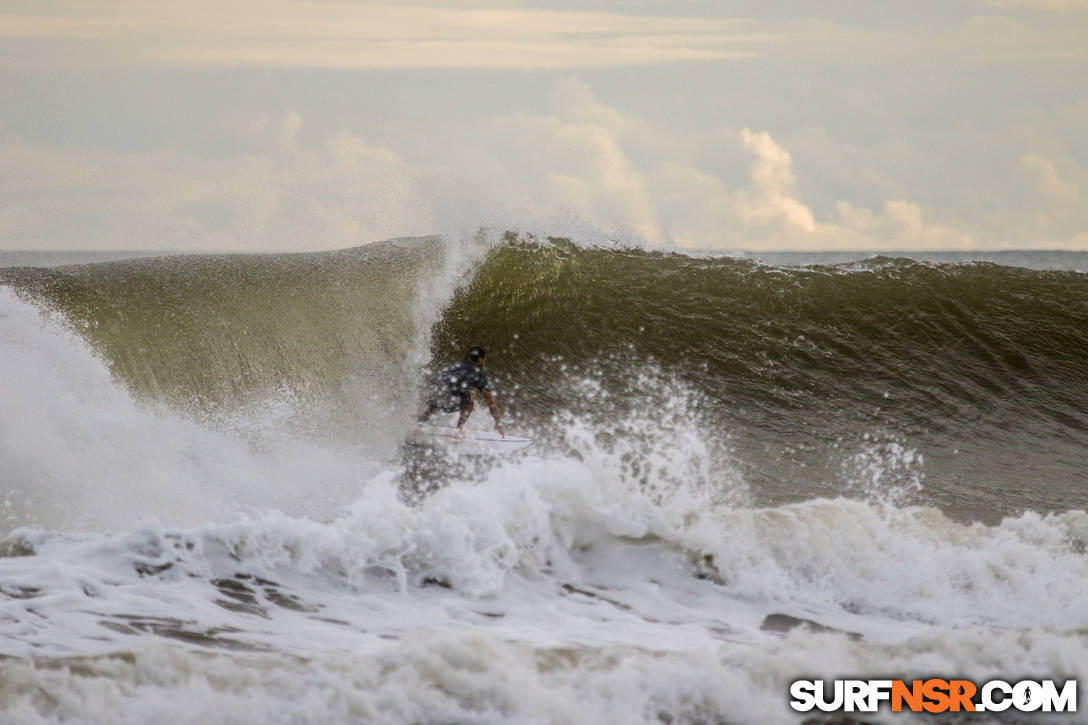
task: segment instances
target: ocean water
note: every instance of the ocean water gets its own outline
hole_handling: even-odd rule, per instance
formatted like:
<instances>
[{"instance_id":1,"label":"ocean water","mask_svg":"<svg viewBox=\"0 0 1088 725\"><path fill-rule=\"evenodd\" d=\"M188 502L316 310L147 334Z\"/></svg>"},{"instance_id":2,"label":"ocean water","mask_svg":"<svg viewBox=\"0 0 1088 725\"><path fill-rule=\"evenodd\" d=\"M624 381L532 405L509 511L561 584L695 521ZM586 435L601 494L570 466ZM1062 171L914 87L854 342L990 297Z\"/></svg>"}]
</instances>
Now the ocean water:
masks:
<instances>
[{"instance_id":1,"label":"ocean water","mask_svg":"<svg viewBox=\"0 0 1088 725\"><path fill-rule=\"evenodd\" d=\"M117 259L23 255L0 261L0 723L790 723L805 720L788 708L788 683L807 678L1088 679L1088 278L1088 254L1027 252L997 254L698 256L509 236L496 240L399 239L336 252L268 255L195 255ZM459 458L411 437L422 376L478 343L490 349L488 368L510 431L537 439L534 447L501 459ZM884 711L865 722L922 721ZM477 411L469 425L487 427L487 411Z\"/></svg>"}]
</instances>

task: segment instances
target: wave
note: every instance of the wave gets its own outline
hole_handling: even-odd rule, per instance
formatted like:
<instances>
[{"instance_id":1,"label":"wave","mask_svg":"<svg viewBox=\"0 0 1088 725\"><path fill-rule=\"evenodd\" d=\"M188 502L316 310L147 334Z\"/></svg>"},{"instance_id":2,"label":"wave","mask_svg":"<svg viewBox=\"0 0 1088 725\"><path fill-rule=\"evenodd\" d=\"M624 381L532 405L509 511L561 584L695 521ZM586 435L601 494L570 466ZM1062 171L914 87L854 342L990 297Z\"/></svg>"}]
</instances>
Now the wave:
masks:
<instances>
[{"instance_id":1,"label":"wave","mask_svg":"<svg viewBox=\"0 0 1088 725\"><path fill-rule=\"evenodd\" d=\"M981 263L936 264L884 257L828 266L785 267L732 258L708 258L625 249L584 248L564 240L521 242L510 238L492 251L448 306L433 332L433 358L447 360L468 344L486 344L496 351L489 364L518 414L545 429L559 410L605 419L632 407L662 405L662 378L696 394L687 408L721 436L730 436L750 478L772 504L797 499L799 485L802 495L834 496L842 493L843 467L852 467L874 439L915 449L925 461L928 501L958 515L992 521L1014 512L1088 507L1078 462L1088 438L1088 276L1073 272L1039 271ZM586 379L603 395L584 395L579 382ZM643 370L660 371L647 380Z\"/></svg>"},{"instance_id":2,"label":"wave","mask_svg":"<svg viewBox=\"0 0 1088 725\"><path fill-rule=\"evenodd\" d=\"M939 627L1088 630L1088 591L1081 585L1088 574L1088 515L1081 511L1043 516L1031 512L993 525L959 523L934 508L849 499L817 499L771 508L734 503L710 494L698 479L654 493L627 474L623 453L607 452L585 441L579 458L521 460L493 468L475 485L450 486L412 506L399 498L388 474L364 481L356 500L335 517L323 520L267 511L185 529L170 529L152 519L114 534L60 534L23 527L0 541L4 594L45 601L96 618L105 610L87 611L84 596L108 599L120 613L141 607L133 600L175 584L179 596L217 600L223 616L274 611L317 612L307 605L370 592L420 596L430 588L497 605L558 595L589 607L605 604L651 623L680 611L708 631L724 621L729 632L760 631L763 617L776 611L880 640ZM656 595L647 596L646 581L656 582ZM386 615L374 613L368 632ZM67 564L41 567L42 559Z\"/></svg>"},{"instance_id":3,"label":"wave","mask_svg":"<svg viewBox=\"0 0 1088 725\"><path fill-rule=\"evenodd\" d=\"M164 402L199 416L283 397L342 427L360 419L360 408L374 415L412 398L416 378L407 371L425 361L428 327L451 283L445 281L452 257L437 238L382 242L339 252L265 255L199 255L140 259L50 268L12 268L0 271L0 282L10 285L23 296L62 314L73 329L91 343L115 376L140 398Z\"/></svg>"},{"instance_id":4,"label":"wave","mask_svg":"<svg viewBox=\"0 0 1088 725\"><path fill-rule=\"evenodd\" d=\"M279 419L296 436L369 449L374 457L389 456L411 424L421 374L480 344L490 348L489 367L513 426L559 447L569 420L591 420L604 436L640 436L650 449L668 431L616 427L631 412L661 410L696 419L708 437L727 441L766 505L844 493L844 479L864 479L865 453L874 445L918 451L917 462L899 470L899 486L915 481L925 460L927 502L963 518L989 520L1028 510L1045 512L1088 507L1078 462L1088 437L1088 276L1073 272L1029 270L986 263L943 264L884 258L823 266L771 266L744 259L699 257L631 249L583 247L564 239L526 240L508 235L497 244L458 244L437 239L401 240L318 254L197 256L142 259L46 269L8 268L0 277L22 297L59 312L136 399L184 411L185 417L260 438L270 419Z\"/></svg>"},{"instance_id":5,"label":"wave","mask_svg":"<svg viewBox=\"0 0 1088 725\"><path fill-rule=\"evenodd\" d=\"M773 267L748 261L510 239L465 250L431 238L314 255L200 256L0 272L0 415L19 424L0 427L0 652L0 710L13 722L141 722L166 712L223 720L461 721L794 722L783 705L789 682L803 675L845 675L1088 678L1088 521L1079 467L1084 443L1085 277L974 264L940 265L883 258L835 266ZM478 343L490 347L489 368L514 427L538 438L525 454L472 467L432 461L400 443L411 424L418 374Z\"/></svg>"},{"instance_id":6,"label":"wave","mask_svg":"<svg viewBox=\"0 0 1088 725\"><path fill-rule=\"evenodd\" d=\"M1081 641L1042 631L1031 634L949 632L904 646L872 645L804 631L760 648L709 648L693 653L649 652L645 648L613 645L576 649L505 640L481 631L420 631L387 648L297 657L262 653L196 652L176 647L147 645L118 655L16 658L0 664L6 688L25 693L8 706L10 722L19 725L80 721L89 725L135 725L182 713L193 720L236 723L361 722L395 725L406 722L503 724L564 722L576 725L615 721L634 724L701 725L707 723L786 725L800 722L798 715L784 711L790 682L823 671L848 679L867 672L929 673L941 667L970 675L975 682L1002 678L1006 672L1048 672L1083 678L1085 649ZM1002 723L1074 723L1075 719L1051 713L1044 717L1001 718ZM975 713L942 720L959 725L980 721ZM1054 662L1071 663L1057 670ZM837 722L862 722L842 717Z\"/></svg>"},{"instance_id":7,"label":"wave","mask_svg":"<svg viewBox=\"0 0 1088 725\"><path fill-rule=\"evenodd\" d=\"M169 257L62 267L0 269L0 281L60 311L102 354L114 374L139 394L196 406L239 404L285 389L311 396L358 400L379 384L399 401L416 380L397 371L427 362L424 347L433 332L433 364L455 357L476 341L490 345L493 371L518 389L521 408L544 420L569 403L565 385L573 377L595 377L614 387L631 374L630 365L655 364L756 424L791 426L791 413L816 410L821 418L874 419L875 409L918 430L942 431L981 421L991 433L1027 419L1056 435L1084 435L1088 423L1088 276L1072 272L1035 271L984 263L939 264L881 257L830 266L776 267L742 259L698 257L627 249L584 248L565 240L521 242L509 235L492 249L442 310L457 275L440 283L451 246L432 238L381 243L330 253Z\"/></svg>"},{"instance_id":8,"label":"wave","mask_svg":"<svg viewBox=\"0 0 1088 725\"><path fill-rule=\"evenodd\" d=\"M984 418L991 429L1029 418L1059 433L1082 435L1088 429L1088 277L1078 273L1033 271L985 263L935 264L880 257L836 266L772 267L748 260L692 257L635 250L586 249L561 239L538 243L510 242L493 250L467 286L460 290L436 327L436 356L450 357L472 340L488 340L496 350L493 367L528 391L524 403L546 412L562 406L565 382L573 374L602 374L605 381L631 373L613 360L651 362L689 382L713 400L741 411L754 424L791 426L791 413L817 410L820 417L866 419L875 408L918 429L941 430Z\"/></svg>"}]
</instances>

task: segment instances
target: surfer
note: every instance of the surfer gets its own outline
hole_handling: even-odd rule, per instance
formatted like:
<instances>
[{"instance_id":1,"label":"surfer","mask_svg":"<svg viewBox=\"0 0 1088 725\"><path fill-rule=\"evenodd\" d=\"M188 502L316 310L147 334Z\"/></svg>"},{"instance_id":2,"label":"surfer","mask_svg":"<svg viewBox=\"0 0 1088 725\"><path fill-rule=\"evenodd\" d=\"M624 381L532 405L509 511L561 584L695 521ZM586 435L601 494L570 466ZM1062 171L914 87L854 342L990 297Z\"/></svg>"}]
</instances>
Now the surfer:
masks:
<instances>
[{"instance_id":1,"label":"surfer","mask_svg":"<svg viewBox=\"0 0 1088 725\"><path fill-rule=\"evenodd\" d=\"M504 431L500 423L501 414L491 390L489 382L483 371L486 361L486 350L478 346L470 349L463 360L445 368L432 379L426 408L419 418L419 422L426 422L430 416L439 411L446 413L460 412L456 427L460 430L471 414L474 408L475 391L479 391L487 404L495 423L495 430L505 438Z\"/></svg>"}]
</instances>

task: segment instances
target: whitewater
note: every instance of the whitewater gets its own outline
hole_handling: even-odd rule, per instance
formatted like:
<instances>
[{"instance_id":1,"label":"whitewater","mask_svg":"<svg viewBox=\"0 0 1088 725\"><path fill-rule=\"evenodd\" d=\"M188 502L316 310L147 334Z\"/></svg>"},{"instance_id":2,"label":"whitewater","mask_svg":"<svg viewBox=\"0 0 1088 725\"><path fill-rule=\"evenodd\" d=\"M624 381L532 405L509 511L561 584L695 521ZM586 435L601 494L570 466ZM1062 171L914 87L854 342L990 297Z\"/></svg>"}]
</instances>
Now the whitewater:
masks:
<instances>
[{"instance_id":1,"label":"whitewater","mask_svg":"<svg viewBox=\"0 0 1088 725\"><path fill-rule=\"evenodd\" d=\"M1088 492L1083 473L1088 413L1088 277L1065 265L955 259L773 260L696 256L507 235L499 240L411 239L316 254L182 256L0 269L0 721L7 723L793 723L806 719L788 708L788 684L800 678L1088 679ZM509 430L538 439L531 449L500 459L459 459L411 441L421 379L476 343L484 345ZM962 716L962 722L1033 722L1028 715ZM911 722L925 718L882 712L864 722ZM1077 722L1050 714L1033 721Z\"/></svg>"}]
</instances>

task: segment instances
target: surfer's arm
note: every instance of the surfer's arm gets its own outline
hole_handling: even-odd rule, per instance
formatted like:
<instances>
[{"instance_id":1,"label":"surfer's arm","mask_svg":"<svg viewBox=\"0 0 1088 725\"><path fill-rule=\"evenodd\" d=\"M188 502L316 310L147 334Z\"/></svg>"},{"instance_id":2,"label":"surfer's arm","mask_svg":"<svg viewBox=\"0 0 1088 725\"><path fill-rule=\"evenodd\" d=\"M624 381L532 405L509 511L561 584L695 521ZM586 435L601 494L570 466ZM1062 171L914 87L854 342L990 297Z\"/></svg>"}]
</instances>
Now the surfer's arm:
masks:
<instances>
[{"instance_id":1,"label":"surfer's arm","mask_svg":"<svg viewBox=\"0 0 1088 725\"><path fill-rule=\"evenodd\" d=\"M501 418L501 414L493 393L489 390L481 390L481 393L486 403L495 422L495 430L498 432L504 437L504 431L500 423Z\"/></svg>"}]
</instances>

